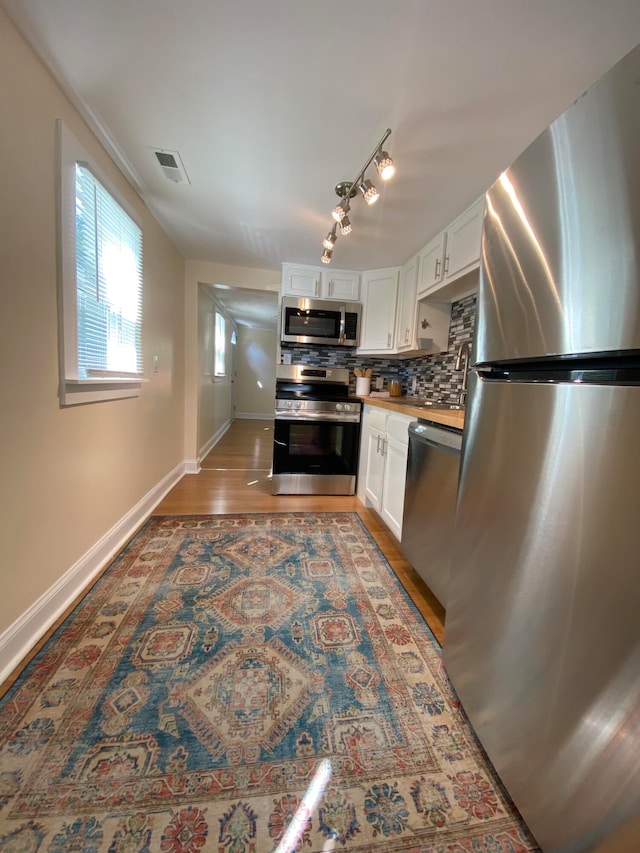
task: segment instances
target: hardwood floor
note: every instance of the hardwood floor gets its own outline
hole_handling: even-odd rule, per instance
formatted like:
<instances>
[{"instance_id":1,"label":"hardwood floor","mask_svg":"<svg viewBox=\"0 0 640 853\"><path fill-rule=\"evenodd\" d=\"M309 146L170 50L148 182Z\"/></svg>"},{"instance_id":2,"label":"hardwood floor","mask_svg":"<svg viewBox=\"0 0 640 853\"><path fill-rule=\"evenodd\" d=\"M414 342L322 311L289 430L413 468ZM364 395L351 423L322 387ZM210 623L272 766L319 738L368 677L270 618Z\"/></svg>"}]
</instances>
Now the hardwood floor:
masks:
<instances>
[{"instance_id":1,"label":"hardwood floor","mask_svg":"<svg viewBox=\"0 0 640 853\"><path fill-rule=\"evenodd\" d=\"M339 510L357 512L393 570L416 605L438 641L442 643L444 628L444 609L409 563L403 557L397 541L374 511L369 509L355 496L275 496L271 494L270 475L273 435L273 421L240 419L234 421L227 432L203 461L201 473L194 475L185 475L156 508L153 514L219 514L241 512L276 512L295 511L318 512Z\"/></svg>"},{"instance_id":2,"label":"hardwood floor","mask_svg":"<svg viewBox=\"0 0 640 853\"><path fill-rule=\"evenodd\" d=\"M444 609L409 563L403 557L397 541L374 511L367 509L356 496L275 496L271 494L269 477L271 465L273 434L273 420L238 419L234 421L227 432L203 461L201 473L194 475L185 475L157 506L153 515L210 514L301 511L310 512L350 511L358 514L440 644L444 634ZM84 590L0 686L1 697L27 664L88 591Z\"/></svg>"}]
</instances>

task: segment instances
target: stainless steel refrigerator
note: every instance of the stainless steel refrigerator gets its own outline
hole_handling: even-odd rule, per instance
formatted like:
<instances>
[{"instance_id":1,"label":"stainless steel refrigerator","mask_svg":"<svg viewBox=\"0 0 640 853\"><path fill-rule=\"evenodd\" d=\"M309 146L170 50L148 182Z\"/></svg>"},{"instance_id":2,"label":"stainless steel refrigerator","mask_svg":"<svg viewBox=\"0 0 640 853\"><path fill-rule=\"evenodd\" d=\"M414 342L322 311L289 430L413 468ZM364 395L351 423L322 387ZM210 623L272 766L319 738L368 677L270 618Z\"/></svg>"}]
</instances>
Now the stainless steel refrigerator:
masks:
<instances>
[{"instance_id":1,"label":"stainless steel refrigerator","mask_svg":"<svg viewBox=\"0 0 640 853\"><path fill-rule=\"evenodd\" d=\"M454 552L445 627L444 662L468 716L497 771L545 853L640 850L640 45L619 63L547 129L492 186L486 196L476 338L459 487Z\"/></svg>"}]
</instances>

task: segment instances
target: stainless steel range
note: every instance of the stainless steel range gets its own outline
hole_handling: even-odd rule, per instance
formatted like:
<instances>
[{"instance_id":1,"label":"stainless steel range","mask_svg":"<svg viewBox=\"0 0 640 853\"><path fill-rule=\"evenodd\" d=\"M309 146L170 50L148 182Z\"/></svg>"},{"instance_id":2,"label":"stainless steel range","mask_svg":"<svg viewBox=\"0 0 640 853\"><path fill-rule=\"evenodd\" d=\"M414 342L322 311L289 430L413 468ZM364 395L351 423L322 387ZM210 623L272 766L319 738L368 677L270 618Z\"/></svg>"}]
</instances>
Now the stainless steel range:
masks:
<instances>
[{"instance_id":1,"label":"stainless steel range","mask_svg":"<svg viewBox=\"0 0 640 853\"><path fill-rule=\"evenodd\" d=\"M314 494L351 495L355 492L360 436L361 402L349 396L349 369L298 365L278 365L276 369L276 389L272 486L272 494Z\"/></svg>"}]
</instances>

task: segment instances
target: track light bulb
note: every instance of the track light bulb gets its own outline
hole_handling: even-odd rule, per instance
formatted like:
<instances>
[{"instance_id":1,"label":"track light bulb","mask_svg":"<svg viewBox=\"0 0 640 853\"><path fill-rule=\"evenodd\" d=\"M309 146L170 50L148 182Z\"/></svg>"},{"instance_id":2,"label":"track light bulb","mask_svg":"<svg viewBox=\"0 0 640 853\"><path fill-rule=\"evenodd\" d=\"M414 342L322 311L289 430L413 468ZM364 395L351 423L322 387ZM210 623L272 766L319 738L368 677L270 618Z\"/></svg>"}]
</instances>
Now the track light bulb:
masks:
<instances>
[{"instance_id":1,"label":"track light bulb","mask_svg":"<svg viewBox=\"0 0 640 853\"><path fill-rule=\"evenodd\" d=\"M324 239L322 244L325 249L332 251L335 245L337 237L336 236L336 229L337 225L334 225L331 231L327 235ZM341 233L345 233L344 232L341 227ZM348 220L348 217L345 218Z\"/></svg>"},{"instance_id":2,"label":"track light bulb","mask_svg":"<svg viewBox=\"0 0 640 853\"><path fill-rule=\"evenodd\" d=\"M344 202L340 202L332 211L332 216L336 222L341 222L344 217L347 213L348 207Z\"/></svg>"},{"instance_id":3,"label":"track light bulb","mask_svg":"<svg viewBox=\"0 0 640 853\"><path fill-rule=\"evenodd\" d=\"M331 263L332 255L332 250L326 249L326 247L321 258L322 263L327 264Z\"/></svg>"},{"instance_id":4,"label":"track light bulb","mask_svg":"<svg viewBox=\"0 0 640 853\"><path fill-rule=\"evenodd\" d=\"M340 224L340 231L341 235L346 236L352 232L352 226L348 216L345 216L342 220Z\"/></svg>"},{"instance_id":5,"label":"track light bulb","mask_svg":"<svg viewBox=\"0 0 640 853\"><path fill-rule=\"evenodd\" d=\"M382 180L386 181L392 178L395 173L395 166L392 159L386 151L380 151L376 156L374 161L378 172Z\"/></svg>"},{"instance_id":6,"label":"track light bulb","mask_svg":"<svg viewBox=\"0 0 640 853\"><path fill-rule=\"evenodd\" d=\"M374 204L379 198L379 192L369 179L365 179L359 184L359 188L363 195L365 202L369 205Z\"/></svg>"}]
</instances>

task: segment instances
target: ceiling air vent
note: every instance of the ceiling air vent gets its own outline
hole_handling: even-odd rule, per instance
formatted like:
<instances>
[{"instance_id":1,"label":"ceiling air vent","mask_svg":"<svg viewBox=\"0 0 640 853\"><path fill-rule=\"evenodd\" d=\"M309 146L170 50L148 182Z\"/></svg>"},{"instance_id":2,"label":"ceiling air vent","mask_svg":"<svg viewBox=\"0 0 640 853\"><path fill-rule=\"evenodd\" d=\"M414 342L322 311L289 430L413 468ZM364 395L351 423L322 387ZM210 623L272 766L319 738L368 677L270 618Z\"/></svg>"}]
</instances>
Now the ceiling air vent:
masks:
<instances>
[{"instance_id":1,"label":"ceiling air vent","mask_svg":"<svg viewBox=\"0 0 640 853\"><path fill-rule=\"evenodd\" d=\"M168 179L175 183L190 183L179 154L177 151L172 151L164 149L153 149L156 158L163 172Z\"/></svg>"}]
</instances>

